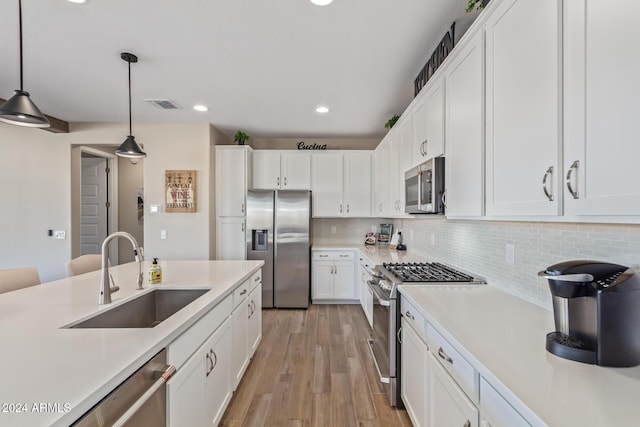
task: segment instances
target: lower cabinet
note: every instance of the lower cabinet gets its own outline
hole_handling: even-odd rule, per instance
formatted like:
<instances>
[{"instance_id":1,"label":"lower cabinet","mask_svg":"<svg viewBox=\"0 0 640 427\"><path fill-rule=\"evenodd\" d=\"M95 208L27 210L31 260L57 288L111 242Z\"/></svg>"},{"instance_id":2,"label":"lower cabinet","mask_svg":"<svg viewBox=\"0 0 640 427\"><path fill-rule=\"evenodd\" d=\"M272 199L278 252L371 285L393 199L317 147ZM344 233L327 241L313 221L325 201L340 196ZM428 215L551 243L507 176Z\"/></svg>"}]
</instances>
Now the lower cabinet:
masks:
<instances>
[{"instance_id":1,"label":"lower cabinet","mask_svg":"<svg viewBox=\"0 0 640 427\"><path fill-rule=\"evenodd\" d=\"M221 217L217 219L216 259L221 260L242 260L246 259L246 250L245 233L246 221L245 217Z\"/></svg>"},{"instance_id":2,"label":"lower cabinet","mask_svg":"<svg viewBox=\"0 0 640 427\"><path fill-rule=\"evenodd\" d=\"M473 427L478 426L478 417L479 411L453 379L441 365L439 361L429 351L428 356L429 376L427 390L428 405L427 418L427 424L431 426L450 426Z\"/></svg>"},{"instance_id":3,"label":"lower cabinet","mask_svg":"<svg viewBox=\"0 0 640 427\"><path fill-rule=\"evenodd\" d=\"M217 425L232 395L231 380L231 320L227 319L187 361L184 365L179 368L173 378L167 383L168 395L168 426L206 426Z\"/></svg>"},{"instance_id":4,"label":"lower cabinet","mask_svg":"<svg viewBox=\"0 0 640 427\"><path fill-rule=\"evenodd\" d=\"M312 273L312 298L314 301L319 300L358 300L358 295L356 281L354 255L352 251L347 252L329 251L313 252Z\"/></svg>"},{"instance_id":5,"label":"lower cabinet","mask_svg":"<svg viewBox=\"0 0 640 427\"><path fill-rule=\"evenodd\" d=\"M481 424L482 427L530 427L530 424L509 404L506 399L493 388L483 377L480 382L480 394L481 398L480 402Z\"/></svg>"},{"instance_id":6,"label":"lower cabinet","mask_svg":"<svg viewBox=\"0 0 640 427\"><path fill-rule=\"evenodd\" d=\"M401 395L408 414L414 427L426 426L427 404L428 368L427 361L428 347L420 338L414 330L403 318L402 323L401 382Z\"/></svg>"},{"instance_id":7,"label":"lower cabinet","mask_svg":"<svg viewBox=\"0 0 640 427\"><path fill-rule=\"evenodd\" d=\"M233 333L232 354L232 389L236 389L262 337L262 330L261 313L262 307L261 303L262 293L261 285L259 276L254 276L243 283L234 293L234 309L231 316Z\"/></svg>"}]
</instances>

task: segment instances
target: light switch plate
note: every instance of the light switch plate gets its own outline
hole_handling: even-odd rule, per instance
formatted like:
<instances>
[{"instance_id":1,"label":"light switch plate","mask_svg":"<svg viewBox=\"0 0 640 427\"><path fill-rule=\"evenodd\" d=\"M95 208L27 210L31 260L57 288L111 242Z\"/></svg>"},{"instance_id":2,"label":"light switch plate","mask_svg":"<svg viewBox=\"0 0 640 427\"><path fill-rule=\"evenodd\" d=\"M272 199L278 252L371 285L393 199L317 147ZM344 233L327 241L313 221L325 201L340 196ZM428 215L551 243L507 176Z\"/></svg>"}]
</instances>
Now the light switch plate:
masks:
<instances>
[{"instance_id":1,"label":"light switch plate","mask_svg":"<svg viewBox=\"0 0 640 427\"><path fill-rule=\"evenodd\" d=\"M66 239L66 234L65 230L55 230L53 233L53 235L54 239L58 239L62 240Z\"/></svg>"},{"instance_id":2,"label":"light switch plate","mask_svg":"<svg viewBox=\"0 0 640 427\"><path fill-rule=\"evenodd\" d=\"M160 231L160 239L164 240L167 239L167 230L163 230L165 229L161 230Z\"/></svg>"},{"instance_id":3,"label":"light switch plate","mask_svg":"<svg viewBox=\"0 0 640 427\"><path fill-rule=\"evenodd\" d=\"M149 206L149 210L150 214L157 214L161 212L162 210L162 206L158 204L152 204Z\"/></svg>"}]
</instances>

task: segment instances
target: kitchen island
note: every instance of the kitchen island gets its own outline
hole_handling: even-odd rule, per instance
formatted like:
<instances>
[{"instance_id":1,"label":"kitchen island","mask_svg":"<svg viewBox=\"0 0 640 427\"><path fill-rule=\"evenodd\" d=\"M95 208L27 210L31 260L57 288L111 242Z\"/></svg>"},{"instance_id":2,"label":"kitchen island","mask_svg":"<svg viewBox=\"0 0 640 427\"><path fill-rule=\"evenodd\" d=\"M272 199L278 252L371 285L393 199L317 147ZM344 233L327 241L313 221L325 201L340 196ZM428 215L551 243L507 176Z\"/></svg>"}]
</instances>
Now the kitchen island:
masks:
<instances>
[{"instance_id":1,"label":"kitchen island","mask_svg":"<svg viewBox=\"0 0 640 427\"><path fill-rule=\"evenodd\" d=\"M138 266L132 263L110 268L110 273L120 290L112 295L112 304L98 305L98 294L100 283L100 270L0 295L0 340L3 346L0 358L2 369L0 385L0 426L26 426L43 425L66 426L75 421L158 352L175 340L261 268L263 261L162 261L163 281L162 285L145 285L145 290L135 291ZM137 329L69 329L64 327L109 309L144 293L151 292L154 288L209 289L204 295L153 328ZM145 272L151 262L145 262Z\"/></svg>"},{"instance_id":2,"label":"kitchen island","mask_svg":"<svg viewBox=\"0 0 640 427\"><path fill-rule=\"evenodd\" d=\"M401 297L411 305L403 308L403 317L407 309L424 321L416 328L426 332L426 345L429 349L431 366L443 365L479 411L480 425L502 425L563 426L622 426L637 425L640 414L637 398L640 393L640 366L629 368L610 368L576 362L557 357L545 350L545 336L554 329L553 313L490 286L400 286ZM490 395L502 397L507 405L496 413L494 405L487 404L485 398ZM484 417L493 410L499 417L511 411L511 422L505 423ZM465 390L464 374L455 370L465 364L472 367L468 377L468 386ZM459 355L460 363L454 359ZM446 361L450 356L454 362Z\"/></svg>"}]
</instances>

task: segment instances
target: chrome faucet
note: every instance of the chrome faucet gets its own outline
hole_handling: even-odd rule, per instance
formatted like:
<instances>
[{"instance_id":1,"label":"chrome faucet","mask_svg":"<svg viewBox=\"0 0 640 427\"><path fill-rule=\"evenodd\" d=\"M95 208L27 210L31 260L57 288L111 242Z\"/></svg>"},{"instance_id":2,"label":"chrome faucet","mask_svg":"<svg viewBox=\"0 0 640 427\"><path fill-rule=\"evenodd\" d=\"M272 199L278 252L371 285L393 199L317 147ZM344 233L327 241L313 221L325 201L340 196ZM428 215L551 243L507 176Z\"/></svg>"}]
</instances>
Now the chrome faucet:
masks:
<instances>
[{"instance_id":1,"label":"chrome faucet","mask_svg":"<svg viewBox=\"0 0 640 427\"><path fill-rule=\"evenodd\" d=\"M132 235L126 232L119 231L111 234L104 239L102 246L102 258L101 281L99 297L99 304L107 304L111 303L111 292L116 292L119 288L116 286L110 288L110 275L108 270L109 266L109 244L114 238L123 237L127 239L132 243L135 260L138 263L139 271L136 290L142 290L143 277L142 266L144 259L142 249Z\"/></svg>"}]
</instances>

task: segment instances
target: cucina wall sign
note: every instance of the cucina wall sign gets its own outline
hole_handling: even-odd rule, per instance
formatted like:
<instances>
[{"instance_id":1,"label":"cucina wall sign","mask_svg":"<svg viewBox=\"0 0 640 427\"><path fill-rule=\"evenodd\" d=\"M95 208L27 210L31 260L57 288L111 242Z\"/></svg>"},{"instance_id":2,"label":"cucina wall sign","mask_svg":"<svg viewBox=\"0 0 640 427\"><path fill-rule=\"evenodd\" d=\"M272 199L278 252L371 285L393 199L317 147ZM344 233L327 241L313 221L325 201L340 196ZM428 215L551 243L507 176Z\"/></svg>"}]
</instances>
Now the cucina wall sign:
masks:
<instances>
[{"instance_id":1,"label":"cucina wall sign","mask_svg":"<svg viewBox=\"0 0 640 427\"><path fill-rule=\"evenodd\" d=\"M301 141L296 144L298 150L327 150L327 144L318 144L314 143L308 144L303 141Z\"/></svg>"}]
</instances>

